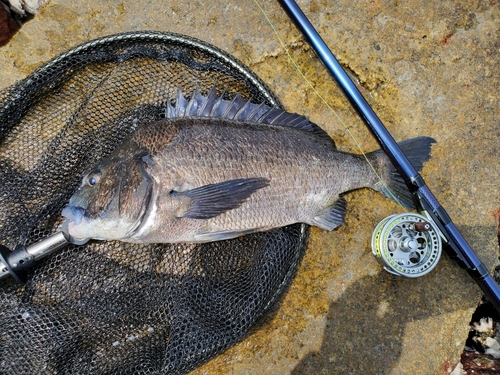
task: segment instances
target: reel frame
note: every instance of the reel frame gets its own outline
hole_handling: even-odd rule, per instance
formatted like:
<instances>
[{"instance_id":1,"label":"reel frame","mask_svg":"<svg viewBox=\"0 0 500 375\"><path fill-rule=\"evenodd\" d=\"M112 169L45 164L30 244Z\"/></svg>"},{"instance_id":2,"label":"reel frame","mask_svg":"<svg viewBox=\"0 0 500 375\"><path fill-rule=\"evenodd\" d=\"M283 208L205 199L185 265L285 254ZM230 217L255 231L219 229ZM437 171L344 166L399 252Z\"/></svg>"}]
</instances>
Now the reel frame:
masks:
<instances>
[{"instance_id":1,"label":"reel frame","mask_svg":"<svg viewBox=\"0 0 500 375\"><path fill-rule=\"evenodd\" d=\"M408 213L396 214L385 218L376 226L371 239L372 252L383 269L392 274L410 278L414 278L422 276L433 270L437 264L442 254L442 235L435 225L431 225L431 219L425 216L415 213L409 212Z\"/></svg>"}]
</instances>

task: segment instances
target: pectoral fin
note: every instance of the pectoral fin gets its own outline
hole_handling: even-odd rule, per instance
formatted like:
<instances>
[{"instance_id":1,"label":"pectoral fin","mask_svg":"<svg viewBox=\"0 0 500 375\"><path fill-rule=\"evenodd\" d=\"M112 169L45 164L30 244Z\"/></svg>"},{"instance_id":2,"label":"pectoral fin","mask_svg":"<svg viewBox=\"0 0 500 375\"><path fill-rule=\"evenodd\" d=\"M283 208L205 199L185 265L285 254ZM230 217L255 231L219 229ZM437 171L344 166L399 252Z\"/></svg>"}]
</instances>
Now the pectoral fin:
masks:
<instances>
[{"instance_id":1,"label":"pectoral fin","mask_svg":"<svg viewBox=\"0 0 500 375\"><path fill-rule=\"evenodd\" d=\"M231 180L220 183L207 185L183 192L172 191L171 195L180 197L183 196L187 197L192 201L188 209L178 217L197 219L209 219L217 216L227 211L237 208L249 197L256 191L269 185L269 180L265 178L250 178L246 179L239 179Z\"/></svg>"},{"instance_id":2,"label":"pectoral fin","mask_svg":"<svg viewBox=\"0 0 500 375\"><path fill-rule=\"evenodd\" d=\"M313 224L319 227L330 231L344 224L344 218L347 208L347 203L344 197L340 197L335 203L313 219Z\"/></svg>"}]
</instances>

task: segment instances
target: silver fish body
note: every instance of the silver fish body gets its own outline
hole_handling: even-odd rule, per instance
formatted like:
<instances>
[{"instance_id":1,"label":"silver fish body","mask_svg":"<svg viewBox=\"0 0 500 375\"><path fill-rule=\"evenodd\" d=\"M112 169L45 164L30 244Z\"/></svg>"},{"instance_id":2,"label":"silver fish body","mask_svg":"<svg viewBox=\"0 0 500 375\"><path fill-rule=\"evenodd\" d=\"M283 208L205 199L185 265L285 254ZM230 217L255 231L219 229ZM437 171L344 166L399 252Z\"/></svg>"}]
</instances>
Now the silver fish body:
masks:
<instances>
[{"instance_id":1,"label":"silver fish body","mask_svg":"<svg viewBox=\"0 0 500 375\"><path fill-rule=\"evenodd\" d=\"M367 186L377 190L405 205L411 205L411 196L401 178L394 169L386 155L380 151L372 152L365 157L336 150L333 141L314 124L303 121L303 117L281 111L285 120L274 119L272 125L259 120L254 121L233 119L222 116L183 116L166 119L141 127L104 161L85 176L81 186L62 213L68 218L68 233L74 237L148 243L207 242L231 238L244 234L301 222L331 230L343 223L346 206L342 193ZM432 138L421 137L401 143L401 147L418 169L429 157ZM209 100L198 95L199 102ZM288 126L285 119L295 125ZM209 107L214 108L213 99Z\"/></svg>"}]
</instances>

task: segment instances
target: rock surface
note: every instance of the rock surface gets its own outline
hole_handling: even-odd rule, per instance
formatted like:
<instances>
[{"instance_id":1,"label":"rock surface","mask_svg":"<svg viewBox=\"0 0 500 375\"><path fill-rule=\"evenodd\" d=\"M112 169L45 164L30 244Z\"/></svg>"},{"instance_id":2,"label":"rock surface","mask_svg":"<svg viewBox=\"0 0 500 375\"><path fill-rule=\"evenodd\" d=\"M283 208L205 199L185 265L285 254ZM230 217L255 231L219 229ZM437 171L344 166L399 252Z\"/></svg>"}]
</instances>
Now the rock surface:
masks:
<instances>
[{"instance_id":1,"label":"rock surface","mask_svg":"<svg viewBox=\"0 0 500 375\"><path fill-rule=\"evenodd\" d=\"M430 162L424 168L423 177L466 238L489 268L493 269L497 256L495 210L499 205L498 176L500 172L498 145L500 138L499 116L500 8L498 0L476 2L416 0L397 1L306 0L299 4L344 66L358 79L371 104L397 141L424 134L437 139ZM445 255L433 272L417 280L397 278L382 271L371 254L370 239L375 225L386 216L402 212L401 208L374 192L363 190L348 195L348 211L345 225L331 234L313 227L309 248L293 284L277 310L245 340L194 372L199 374L448 374L459 360L469 329L468 323L481 294L469 276ZM77 44L105 35L132 30L160 30L186 34L216 45L246 63L271 87L289 110L305 114L329 132L341 150L358 152L356 141L365 152L378 148L377 143L349 105L276 1L260 1L289 52L311 84L342 119L342 124L298 73L254 1L141 1L51 0L32 21L26 24L0 52L0 89L24 77L42 63Z\"/></svg>"}]
</instances>

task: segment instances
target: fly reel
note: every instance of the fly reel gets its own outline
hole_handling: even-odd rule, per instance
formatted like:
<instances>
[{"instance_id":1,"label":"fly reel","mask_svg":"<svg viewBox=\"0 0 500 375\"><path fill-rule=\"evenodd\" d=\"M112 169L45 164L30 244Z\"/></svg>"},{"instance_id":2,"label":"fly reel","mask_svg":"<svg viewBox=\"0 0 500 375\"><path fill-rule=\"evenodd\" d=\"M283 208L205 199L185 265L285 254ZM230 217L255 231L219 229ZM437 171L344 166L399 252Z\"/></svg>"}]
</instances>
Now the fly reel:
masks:
<instances>
[{"instance_id":1,"label":"fly reel","mask_svg":"<svg viewBox=\"0 0 500 375\"><path fill-rule=\"evenodd\" d=\"M426 217L415 213L405 213L390 216L381 221L376 227L372 236L372 251L377 260L386 271L395 275L413 278L423 276L432 270L438 262L442 251L442 244L439 231L435 229Z\"/></svg>"}]
</instances>

